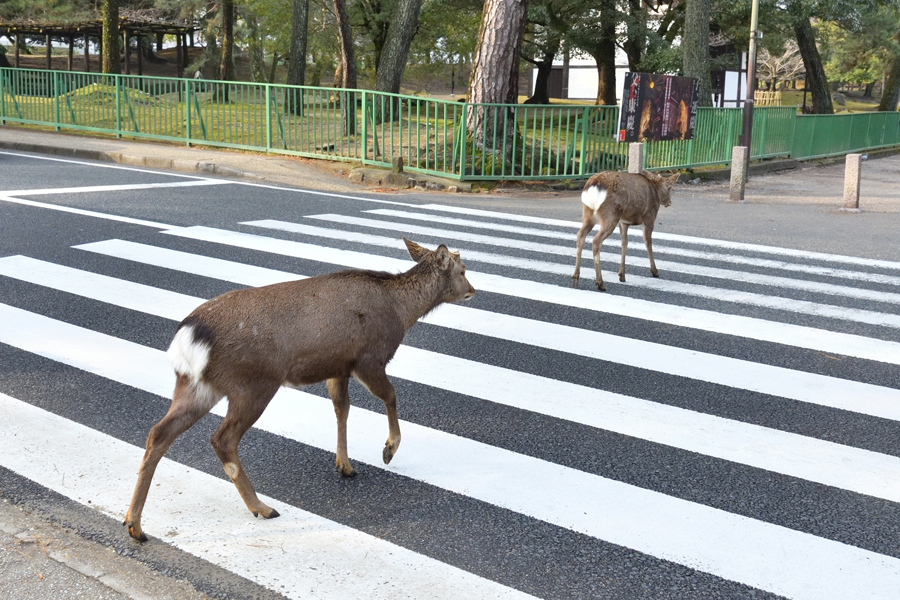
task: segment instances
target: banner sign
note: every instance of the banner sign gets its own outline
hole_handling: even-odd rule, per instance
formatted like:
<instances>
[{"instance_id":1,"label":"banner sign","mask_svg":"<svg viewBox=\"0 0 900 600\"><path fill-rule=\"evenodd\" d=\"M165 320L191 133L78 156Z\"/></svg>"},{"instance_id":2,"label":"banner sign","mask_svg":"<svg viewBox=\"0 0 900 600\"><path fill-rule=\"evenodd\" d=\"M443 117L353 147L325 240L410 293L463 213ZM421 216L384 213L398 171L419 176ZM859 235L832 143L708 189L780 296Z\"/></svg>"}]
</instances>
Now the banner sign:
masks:
<instances>
[{"instance_id":1,"label":"banner sign","mask_svg":"<svg viewBox=\"0 0 900 600\"><path fill-rule=\"evenodd\" d=\"M693 138L699 95L699 80L695 78L630 72L626 74L620 113L619 141L628 142L674 140L685 140Z\"/></svg>"}]
</instances>

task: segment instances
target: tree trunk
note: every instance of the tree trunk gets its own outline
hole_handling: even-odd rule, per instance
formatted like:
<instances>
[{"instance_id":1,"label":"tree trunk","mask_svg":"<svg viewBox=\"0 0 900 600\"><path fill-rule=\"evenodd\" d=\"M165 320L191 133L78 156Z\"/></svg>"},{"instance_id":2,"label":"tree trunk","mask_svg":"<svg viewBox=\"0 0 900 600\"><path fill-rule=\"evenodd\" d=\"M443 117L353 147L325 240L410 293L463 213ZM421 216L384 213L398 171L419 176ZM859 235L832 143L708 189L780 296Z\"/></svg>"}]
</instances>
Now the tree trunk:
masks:
<instances>
[{"instance_id":1,"label":"tree trunk","mask_svg":"<svg viewBox=\"0 0 900 600\"><path fill-rule=\"evenodd\" d=\"M799 49L806 71L806 87L809 91L812 101L812 114L833 114L834 112L828 84L820 56L816 46L815 36L808 17L802 16L796 20L793 26Z\"/></svg>"},{"instance_id":2,"label":"tree trunk","mask_svg":"<svg viewBox=\"0 0 900 600\"><path fill-rule=\"evenodd\" d=\"M888 68L885 80L884 87L880 103L877 109L879 111L894 111L898 109L898 103L900 103L900 57L894 56L887 66Z\"/></svg>"},{"instance_id":3,"label":"tree trunk","mask_svg":"<svg viewBox=\"0 0 900 600\"><path fill-rule=\"evenodd\" d=\"M225 82L233 81L235 77L234 70L234 7L233 0L222 0L220 4L222 29L221 52L221 58L218 71L218 79ZM229 86L226 82L217 87L214 96L215 101L224 102L229 102Z\"/></svg>"},{"instance_id":4,"label":"tree trunk","mask_svg":"<svg viewBox=\"0 0 900 600\"><path fill-rule=\"evenodd\" d=\"M699 78L699 106L712 106L712 98L709 51L710 0L688 0L685 9L685 16L684 31L682 39L683 57L683 76Z\"/></svg>"},{"instance_id":5,"label":"tree trunk","mask_svg":"<svg viewBox=\"0 0 900 600\"><path fill-rule=\"evenodd\" d=\"M345 89L357 89L357 76L350 20L344 0L333 0L338 27L341 50L341 62L340 66L341 80L341 87ZM342 123L345 135L355 135L357 127L355 92L342 92L341 97Z\"/></svg>"},{"instance_id":6,"label":"tree trunk","mask_svg":"<svg viewBox=\"0 0 900 600\"><path fill-rule=\"evenodd\" d=\"M617 105L615 63L616 41L616 26L617 20L615 0L601 0L599 8L600 12L601 28L594 46L590 53L595 60L598 72L598 86L596 104L603 106L612 106Z\"/></svg>"},{"instance_id":7,"label":"tree trunk","mask_svg":"<svg viewBox=\"0 0 900 600\"><path fill-rule=\"evenodd\" d=\"M119 26L119 7L118 0L102 0L102 40L101 73L117 74L120 73Z\"/></svg>"},{"instance_id":8,"label":"tree trunk","mask_svg":"<svg viewBox=\"0 0 900 600\"><path fill-rule=\"evenodd\" d=\"M248 37L249 47L248 52L250 61L251 77L254 82L260 83L267 82L266 75L266 66L264 60L264 54L263 41L259 31L259 19L254 15L244 13L244 20L248 29Z\"/></svg>"},{"instance_id":9,"label":"tree trunk","mask_svg":"<svg viewBox=\"0 0 900 600\"><path fill-rule=\"evenodd\" d=\"M544 48L541 60L533 62L537 68L537 72L534 90L532 96L523 103L527 104L549 104L549 82L552 71L552 67L553 61L560 48L561 42L559 37L554 37L549 40L550 45Z\"/></svg>"},{"instance_id":10,"label":"tree trunk","mask_svg":"<svg viewBox=\"0 0 900 600\"><path fill-rule=\"evenodd\" d=\"M646 49L647 17L642 4L641 0L628 0L629 11L626 26L626 39L623 45L623 49L627 57L630 72L640 72L640 64L643 58Z\"/></svg>"},{"instance_id":11,"label":"tree trunk","mask_svg":"<svg viewBox=\"0 0 900 600\"><path fill-rule=\"evenodd\" d=\"M308 30L309 0L293 0L290 48L288 59L289 63L286 84L301 86L305 83L306 55ZM303 96L303 90L291 90L286 99L287 109L294 114L298 115L302 114Z\"/></svg>"},{"instance_id":12,"label":"tree trunk","mask_svg":"<svg viewBox=\"0 0 900 600\"><path fill-rule=\"evenodd\" d=\"M515 38L514 59L511 65L509 76L509 80L505 102L507 104L518 104L519 80L519 76L521 57L521 53L527 21L524 17L520 23L520 29ZM527 18L527 0L523 0L525 14Z\"/></svg>"},{"instance_id":13,"label":"tree trunk","mask_svg":"<svg viewBox=\"0 0 900 600\"><path fill-rule=\"evenodd\" d=\"M487 103L503 103L508 100L510 92L510 82L512 70L518 67L521 34L526 14L526 0L486 0L468 89L468 99L470 103L478 104ZM482 147L485 143L485 130L491 138L496 110L486 107L479 107L469 111L467 129L472 132L475 144ZM498 130L503 131L502 124L498 124Z\"/></svg>"},{"instance_id":14,"label":"tree trunk","mask_svg":"<svg viewBox=\"0 0 900 600\"><path fill-rule=\"evenodd\" d=\"M410 45L418 26L419 16L423 0L399 0L389 27L385 44L381 52L376 74L375 87L376 91L392 93L399 93Z\"/></svg>"}]
</instances>

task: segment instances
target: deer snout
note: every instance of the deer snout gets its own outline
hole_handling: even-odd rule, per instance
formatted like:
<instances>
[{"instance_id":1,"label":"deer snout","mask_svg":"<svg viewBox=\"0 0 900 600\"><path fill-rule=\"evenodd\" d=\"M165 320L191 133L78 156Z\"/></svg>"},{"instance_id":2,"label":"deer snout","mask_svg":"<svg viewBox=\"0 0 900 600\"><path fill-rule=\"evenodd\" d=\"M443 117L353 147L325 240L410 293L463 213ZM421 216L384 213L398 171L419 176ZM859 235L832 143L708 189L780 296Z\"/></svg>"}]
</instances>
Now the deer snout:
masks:
<instances>
[{"instance_id":1,"label":"deer snout","mask_svg":"<svg viewBox=\"0 0 900 600\"><path fill-rule=\"evenodd\" d=\"M464 295L463 298L464 301L471 299L474 295L475 291L474 287L469 284L468 289Z\"/></svg>"}]
</instances>

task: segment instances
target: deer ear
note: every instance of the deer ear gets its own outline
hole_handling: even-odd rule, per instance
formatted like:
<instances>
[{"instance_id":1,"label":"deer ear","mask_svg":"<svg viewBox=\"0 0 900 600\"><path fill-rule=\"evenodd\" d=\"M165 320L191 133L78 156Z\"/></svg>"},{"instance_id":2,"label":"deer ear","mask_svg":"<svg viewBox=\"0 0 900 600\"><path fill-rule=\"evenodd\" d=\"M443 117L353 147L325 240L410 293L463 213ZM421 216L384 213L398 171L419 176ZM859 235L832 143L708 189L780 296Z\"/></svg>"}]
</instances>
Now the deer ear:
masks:
<instances>
[{"instance_id":1,"label":"deer ear","mask_svg":"<svg viewBox=\"0 0 900 600\"><path fill-rule=\"evenodd\" d=\"M447 269L452 259L452 254L445 245L441 244L434 252L435 258L437 263L441 269Z\"/></svg>"},{"instance_id":2,"label":"deer ear","mask_svg":"<svg viewBox=\"0 0 900 600\"><path fill-rule=\"evenodd\" d=\"M422 261L431 251L404 237L403 240L406 245L411 258L417 263Z\"/></svg>"}]
</instances>

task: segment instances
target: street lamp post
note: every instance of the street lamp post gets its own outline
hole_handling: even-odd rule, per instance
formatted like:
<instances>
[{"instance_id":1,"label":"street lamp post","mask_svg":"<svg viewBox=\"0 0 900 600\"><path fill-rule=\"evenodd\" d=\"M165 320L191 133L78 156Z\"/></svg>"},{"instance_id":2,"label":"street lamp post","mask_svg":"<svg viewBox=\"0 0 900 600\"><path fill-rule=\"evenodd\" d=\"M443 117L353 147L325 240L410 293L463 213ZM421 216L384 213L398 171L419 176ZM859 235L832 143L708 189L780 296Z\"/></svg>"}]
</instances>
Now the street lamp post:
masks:
<instances>
[{"instance_id":1,"label":"street lamp post","mask_svg":"<svg viewBox=\"0 0 900 600\"><path fill-rule=\"evenodd\" d=\"M750 35L748 53L746 97L744 105L743 118L743 127L740 145L748 148L749 153L752 139L752 128L754 101L754 95L756 87L756 67L757 39L761 37L758 31L758 0L752 0ZM747 163L749 165L749 154Z\"/></svg>"}]
</instances>

